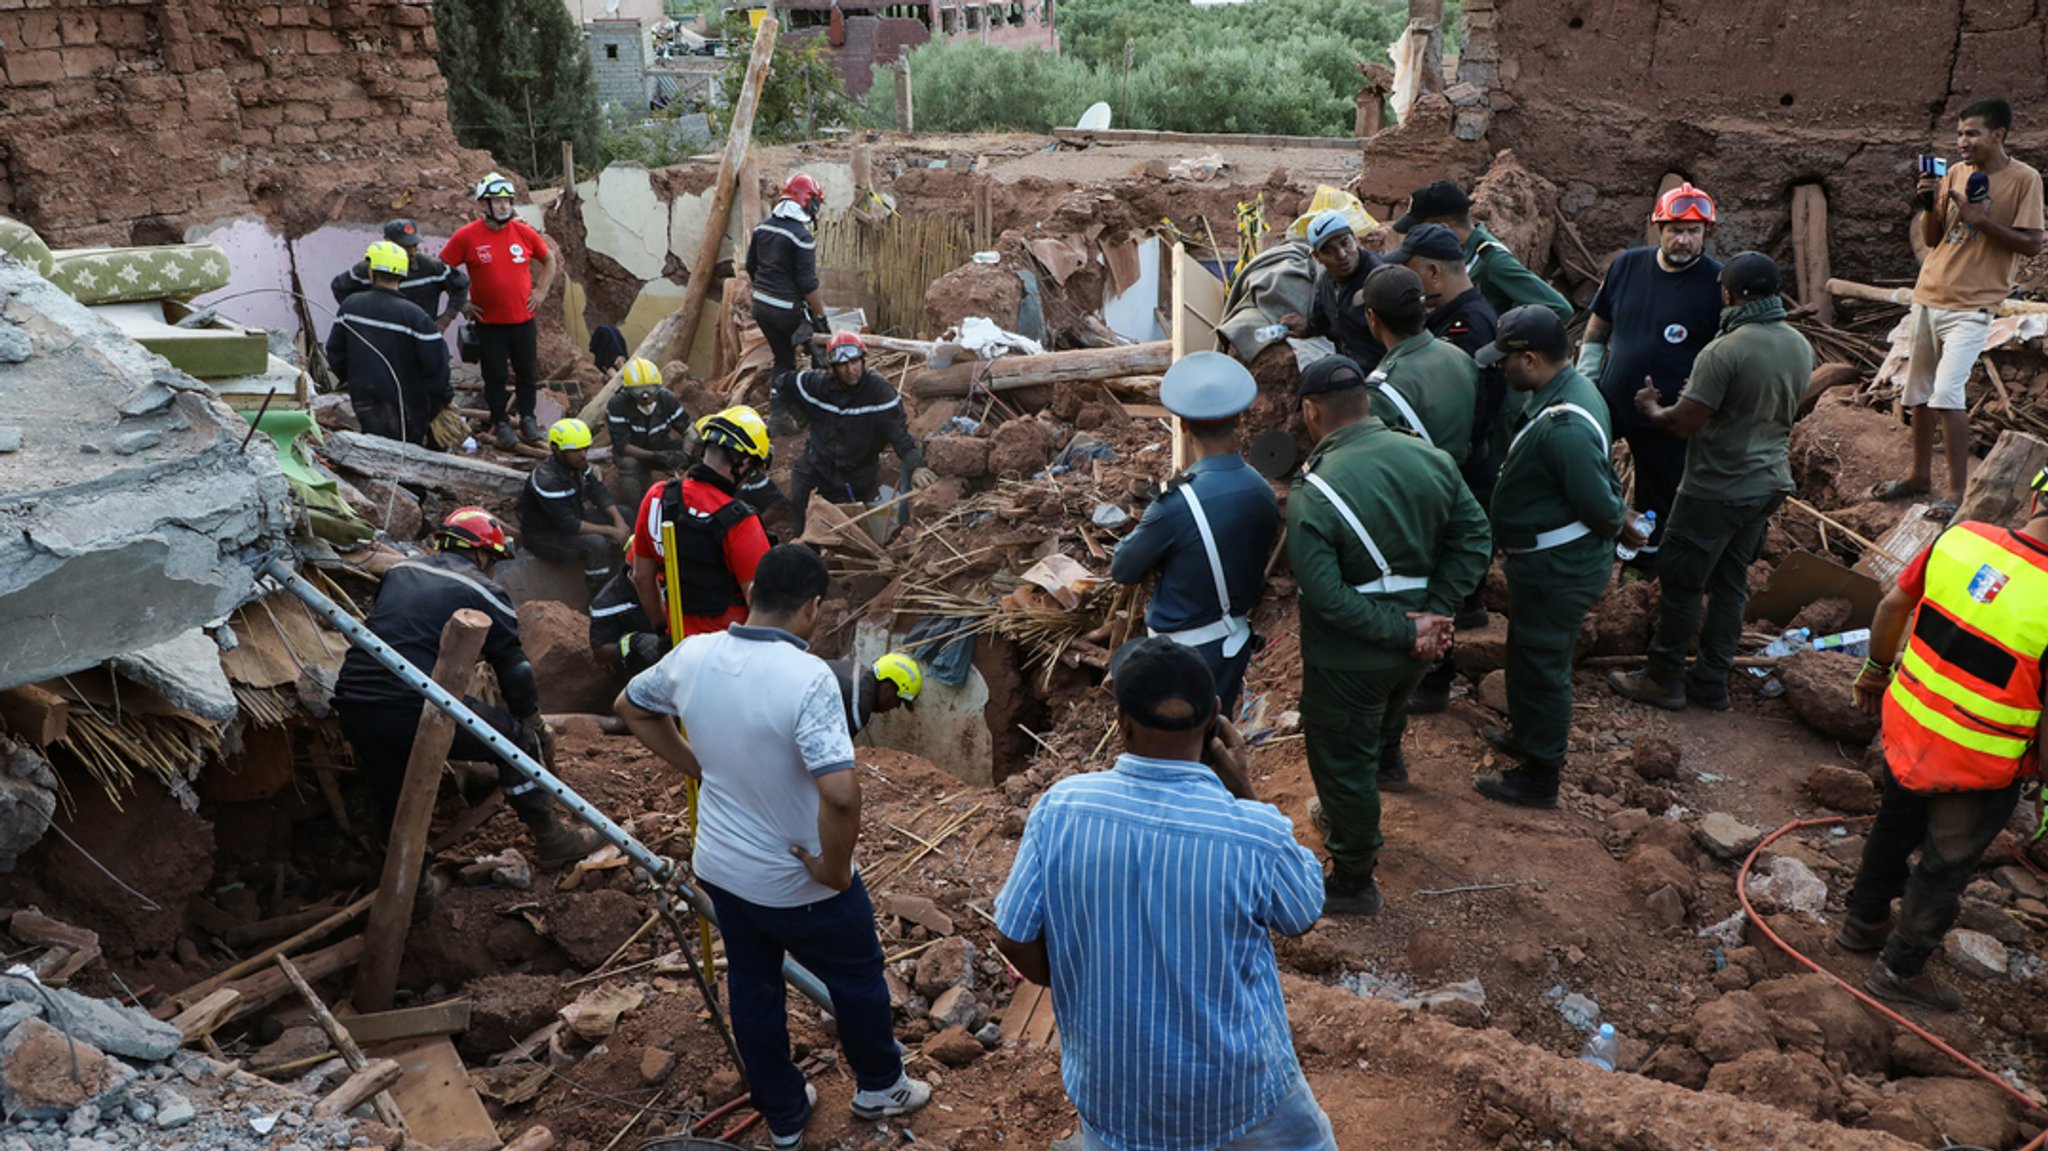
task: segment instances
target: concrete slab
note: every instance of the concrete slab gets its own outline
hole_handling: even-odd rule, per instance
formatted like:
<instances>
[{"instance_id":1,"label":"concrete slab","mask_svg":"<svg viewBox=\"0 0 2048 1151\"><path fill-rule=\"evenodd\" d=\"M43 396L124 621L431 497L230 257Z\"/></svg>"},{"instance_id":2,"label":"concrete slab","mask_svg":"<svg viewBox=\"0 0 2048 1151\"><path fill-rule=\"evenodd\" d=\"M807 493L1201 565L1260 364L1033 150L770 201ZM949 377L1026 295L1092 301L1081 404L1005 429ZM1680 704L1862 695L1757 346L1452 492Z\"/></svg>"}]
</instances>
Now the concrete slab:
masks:
<instances>
[{"instance_id":1,"label":"concrete slab","mask_svg":"<svg viewBox=\"0 0 2048 1151\"><path fill-rule=\"evenodd\" d=\"M661 275L669 246L666 226L668 216L653 190L648 170L638 164L614 164L604 169L596 179L578 185L587 247L617 261L630 274L645 281Z\"/></svg>"},{"instance_id":2,"label":"concrete slab","mask_svg":"<svg viewBox=\"0 0 2048 1151\"><path fill-rule=\"evenodd\" d=\"M239 451L246 425L199 384L149 353L17 261L0 258L0 331L26 337L32 354L0 375L0 425L22 428L22 448L0 456L0 689L79 671L221 619L251 596L256 572L268 556L282 550L296 510L273 451ZM114 443L135 432L158 432L156 444L131 455L115 455Z\"/></svg>"},{"instance_id":3,"label":"concrete slab","mask_svg":"<svg viewBox=\"0 0 2048 1151\"><path fill-rule=\"evenodd\" d=\"M914 709L906 708L875 716L862 737L880 746L913 752L973 786L993 786L993 744L985 712L989 699L988 684L978 670L970 668L967 681L959 687L948 686L929 676ZM864 619L856 625L852 657L861 664L870 664L893 647L892 639L883 623Z\"/></svg>"}]
</instances>

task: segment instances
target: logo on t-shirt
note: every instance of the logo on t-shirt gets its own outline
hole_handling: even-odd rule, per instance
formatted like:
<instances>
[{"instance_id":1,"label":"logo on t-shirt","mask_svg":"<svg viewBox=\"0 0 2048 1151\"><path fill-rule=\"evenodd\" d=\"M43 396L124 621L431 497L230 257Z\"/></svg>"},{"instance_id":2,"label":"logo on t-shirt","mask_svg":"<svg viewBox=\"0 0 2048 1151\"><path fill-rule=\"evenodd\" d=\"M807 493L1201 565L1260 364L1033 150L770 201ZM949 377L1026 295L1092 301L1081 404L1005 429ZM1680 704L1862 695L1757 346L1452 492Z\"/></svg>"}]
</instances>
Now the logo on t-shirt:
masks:
<instances>
[{"instance_id":1,"label":"logo on t-shirt","mask_svg":"<svg viewBox=\"0 0 2048 1151\"><path fill-rule=\"evenodd\" d=\"M488 245L476 245L472 252L477 264L490 264L492 260L492 247Z\"/></svg>"},{"instance_id":2,"label":"logo on t-shirt","mask_svg":"<svg viewBox=\"0 0 2048 1151\"><path fill-rule=\"evenodd\" d=\"M1664 328L1663 336L1667 343L1675 345L1684 343L1689 338L1689 330L1685 325L1673 323Z\"/></svg>"},{"instance_id":3,"label":"logo on t-shirt","mask_svg":"<svg viewBox=\"0 0 2048 1151\"><path fill-rule=\"evenodd\" d=\"M526 262L527 253L522 244L515 242L509 246L509 251L513 261L516 264L522 264Z\"/></svg>"},{"instance_id":4,"label":"logo on t-shirt","mask_svg":"<svg viewBox=\"0 0 2048 1151\"><path fill-rule=\"evenodd\" d=\"M2009 577L1988 564L1982 566L1969 583L1967 590L1972 599L1981 604L1989 604L1994 601L2009 581Z\"/></svg>"}]
</instances>

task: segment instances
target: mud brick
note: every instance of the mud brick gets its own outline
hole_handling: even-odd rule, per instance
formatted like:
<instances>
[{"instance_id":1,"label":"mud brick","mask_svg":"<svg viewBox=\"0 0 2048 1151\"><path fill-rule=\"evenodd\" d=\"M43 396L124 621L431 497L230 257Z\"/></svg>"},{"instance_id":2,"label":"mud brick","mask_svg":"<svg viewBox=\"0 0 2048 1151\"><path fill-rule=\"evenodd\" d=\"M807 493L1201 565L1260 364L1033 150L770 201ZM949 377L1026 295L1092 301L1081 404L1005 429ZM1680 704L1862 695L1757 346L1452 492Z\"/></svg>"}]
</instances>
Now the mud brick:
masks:
<instances>
[{"instance_id":1,"label":"mud brick","mask_svg":"<svg viewBox=\"0 0 2048 1151\"><path fill-rule=\"evenodd\" d=\"M391 15L392 24L399 27L416 28L426 28L432 25L432 15L430 10L420 7L405 5L393 9Z\"/></svg>"},{"instance_id":2,"label":"mud brick","mask_svg":"<svg viewBox=\"0 0 2048 1151\"><path fill-rule=\"evenodd\" d=\"M341 121L352 121L370 119L376 117L378 113L376 106L366 99L339 99L330 103L327 114L331 119Z\"/></svg>"},{"instance_id":3,"label":"mud brick","mask_svg":"<svg viewBox=\"0 0 2048 1151\"><path fill-rule=\"evenodd\" d=\"M316 28L308 28L304 32L305 50L309 55L331 55L340 54L348 50L347 46L341 38L330 31Z\"/></svg>"},{"instance_id":4,"label":"mud brick","mask_svg":"<svg viewBox=\"0 0 2048 1151\"><path fill-rule=\"evenodd\" d=\"M296 4L278 5L279 15L278 23L283 26L304 28L314 24L313 10L306 5Z\"/></svg>"},{"instance_id":5,"label":"mud brick","mask_svg":"<svg viewBox=\"0 0 2048 1151\"><path fill-rule=\"evenodd\" d=\"M279 126L273 133L274 141L280 145L291 145L313 143L317 138L315 130L308 125L292 123Z\"/></svg>"},{"instance_id":6,"label":"mud brick","mask_svg":"<svg viewBox=\"0 0 2048 1151\"><path fill-rule=\"evenodd\" d=\"M262 5L256 9L255 14L259 24L266 27L277 27L280 23L280 9L274 5Z\"/></svg>"},{"instance_id":7,"label":"mud brick","mask_svg":"<svg viewBox=\"0 0 2048 1151\"><path fill-rule=\"evenodd\" d=\"M74 12L59 13L58 20L63 43L67 45L84 45L98 42L100 38L98 18L91 12Z\"/></svg>"},{"instance_id":8,"label":"mud brick","mask_svg":"<svg viewBox=\"0 0 2048 1151\"><path fill-rule=\"evenodd\" d=\"M225 120L233 117L237 109L237 102L225 79L217 75L199 75L190 79L183 85L190 115L196 120Z\"/></svg>"},{"instance_id":9,"label":"mud brick","mask_svg":"<svg viewBox=\"0 0 2048 1151\"><path fill-rule=\"evenodd\" d=\"M133 103L158 104L180 99L184 91L183 85L176 79L168 76L131 74L120 78L124 101Z\"/></svg>"},{"instance_id":10,"label":"mud brick","mask_svg":"<svg viewBox=\"0 0 2048 1151\"><path fill-rule=\"evenodd\" d=\"M319 125L315 129L319 140L323 142L333 142L353 138L359 135L363 129L359 122L335 119Z\"/></svg>"},{"instance_id":11,"label":"mud brick","mask_svg":"<svg viewBox=\"0 0 2048 1151\"><path fill-rule=\"evenodd\" d=\"M430 26L420 31L419 37L420 49L425 53L433 55L438 53L438 40L436 28Z\"/></svg>"},{"instance_id":12,"label":"mud brick","mask_svg":"<svg viewBox=\"0 0 2048 1151\"><path fill-rule=\"evenodd\" d=\"M57 13L45 11L32 11L21 14L15 36L18 47L30 49L55 48L62 43L61 24Z\"/></svg>"},{"instance_id":13,"label":"mud brick","mask_svg":"<svg viewBox=\"0 0 2048 1151\"><path fill-rule=\"evenodd\" d=\"M245 125L236 132L236 142L248 147L264 147L273 143L273 130L265 127L254 127Z\"/></svg>"},{"instance_id":14,"label":"mud brick","mask_svg":"<svg viewBox=\"0 0 2048 1151\"><path fill-rule=\"evenodd\" d=\"M244 125L266 129L272 129L284 121L284 110L282 106L272 104L247 107L242 110L241 120Z\"/></svg>"},{"instance_id":15,"label":"mud brick","mask_svg":"<svg viewBox=\"0 0 2048 1151\"><path fill-rule=\"evenodd\" d=\"M292 101L284 106L284 118L286 122L296 124L313 124L323 122L329 118L323 105L307 101Z\"/></svg>"},{"instance_id":16,"label":"mud brick","mask_svg":"<svg viewBox=\"0 0 2048 1151\"><path fill-rule=\"evenodd\" d=\"M64 62L61 52L51 49L35 51L17 51L7 53L5 61L7 78L10 86L45 85L61 81L65 77Z\"/></svg>"},{"instance_id":17,"label":"mud brick","mask_svg":"<svg viewBox=\"0 0 2048 1151\"><path fill-rule=\"evenodd\" d=\"M401 123L399 127L399 135L410 138L421 137L435 134L444 129L430 121L422 120L408 120Z\"/></svg>"}]
</instances>

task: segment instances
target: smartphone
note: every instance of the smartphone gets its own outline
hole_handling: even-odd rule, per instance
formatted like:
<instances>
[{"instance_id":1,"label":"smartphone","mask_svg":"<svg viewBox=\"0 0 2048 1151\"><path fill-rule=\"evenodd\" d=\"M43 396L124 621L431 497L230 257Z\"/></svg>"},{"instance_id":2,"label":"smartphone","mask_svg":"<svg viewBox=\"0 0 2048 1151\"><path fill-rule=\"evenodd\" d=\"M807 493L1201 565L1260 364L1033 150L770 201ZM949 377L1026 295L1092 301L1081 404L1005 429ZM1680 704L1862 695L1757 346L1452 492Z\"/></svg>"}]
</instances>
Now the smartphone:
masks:
<instances>
[{"instance_id":1,"label":"smartphone","mask_svg":"<svg viewBox=\"0 0 2048 1151\"><path fill-rule=\"evenodd\" d=\"M1923 154L1917 157L1917 169L1921 176L1941 177L1946 175L1948 166L1947 161L1939 156Z\"/></svg>"}]
</instances>

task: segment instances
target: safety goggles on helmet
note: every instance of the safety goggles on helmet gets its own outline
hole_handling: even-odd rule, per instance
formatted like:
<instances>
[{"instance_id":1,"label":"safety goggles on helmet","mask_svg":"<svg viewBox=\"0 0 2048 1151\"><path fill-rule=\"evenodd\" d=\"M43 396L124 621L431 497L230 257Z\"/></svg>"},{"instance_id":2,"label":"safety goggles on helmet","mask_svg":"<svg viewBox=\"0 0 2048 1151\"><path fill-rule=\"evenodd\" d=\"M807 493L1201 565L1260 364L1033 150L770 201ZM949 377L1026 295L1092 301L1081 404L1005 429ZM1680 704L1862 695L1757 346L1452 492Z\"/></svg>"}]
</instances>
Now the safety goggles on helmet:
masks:
<instances>
[{"instance_id":1,"label":"safety goggles on helmet","mask_svg":"<svg viewBox=\"0 0 2048 1151\"><path fill-rule=\"evenodd\" d=\"M628 362L621 376L621 387L634 388L656 386L663 384L661 372L653 362L644 358L635 357Z\"/></svg>"},{"instance_id":2,"label":"safety goggles on helmet","mask_svg":"<svg viewBox=\"0 0 2048 1151\"><path fill-rule=\"evenodd\" d=\"M475 189L474 198L480 200L499 197L510 198L516 197L516 188L508 179L497 173L493 172L478 183Z\"/></svg>"},{"instance_id":3,"label":"safety goggles on helmet","mask_svg":"<svg viewBox=\"0 0 2048 1151\"><path fill-rule=\"evenodd\" d=\"M828 346L828 358L831 363L836 364L865 359L865 345L859 336L852 332L840 332L833 336Z\"/></svg>"},{"instance_id":4,"label":"safety goggles on helmet","mask_svg":"<svg viewBox=\"0 0 2048 1151\"><path fill-rule=\"evenodd\" d=\"M1652 218L1654 223L1677 222L1698 222L1710 224L1716 222L1716 208L1710 196L1688 183L1682 183L1660 196Z\"/></svg>"},{"instance_id":5,"label":"safety goggles on helmet","mask_svg":"<svg viewBox=\"0 0 2048 1151\"><path fill-rule=\"evenodd\" d=\"M907 706L912 705L922 692L922 671L914 659L902 653L890 652L879 658L872 668L877 679L895 685L897 697Z\"/></svg>"},{"instance_id":6,"label":"safety goggles on helmet","mask_svg":"<svg viewBox=\"0 0 2048 1151\"><path fill-rule=\"evenodd\" d=\"M593 441L593 434L586 423L576 418L564 418L551 425L548 434L548 442L552 448L568 451L588 449Z\"/></svg>"},{"instance_id":7,"label":"safety goggles on helmet","mask_svg":"<svg viewBox=\"0 0 2048 1151\"><path fill-rule=\"evenodd\" d=\"M387 240L379 240L368 245L365 254L370 272L402 277L409 271L410 258L402 246Z\"/></svg>"},{"instance_id":8,"label":"safety goggles on helmet","mask_svg":"<svg viewBox=\"0 0 2048 1151\"><path fill-rule=\"evenodd\" d=\"M483 508L471 506L457 509L449 514L435 535L442 549L455 548L485 551L501 558L510 558L513 554L512 543L499 520Z\"/></svg>"},{"instance_id":9,"label":"safety goggles on helmet","mask_svg":"<svg viewBox=\"0 0 2048 1151\"><path fill-rule=\"evenodd\" d=\"M718 445L765 464L772 459L772 447L765 423L754 409L745 405L738 405L701 418L695 427L702 443Z\"/></svg>"}]
</instances>

